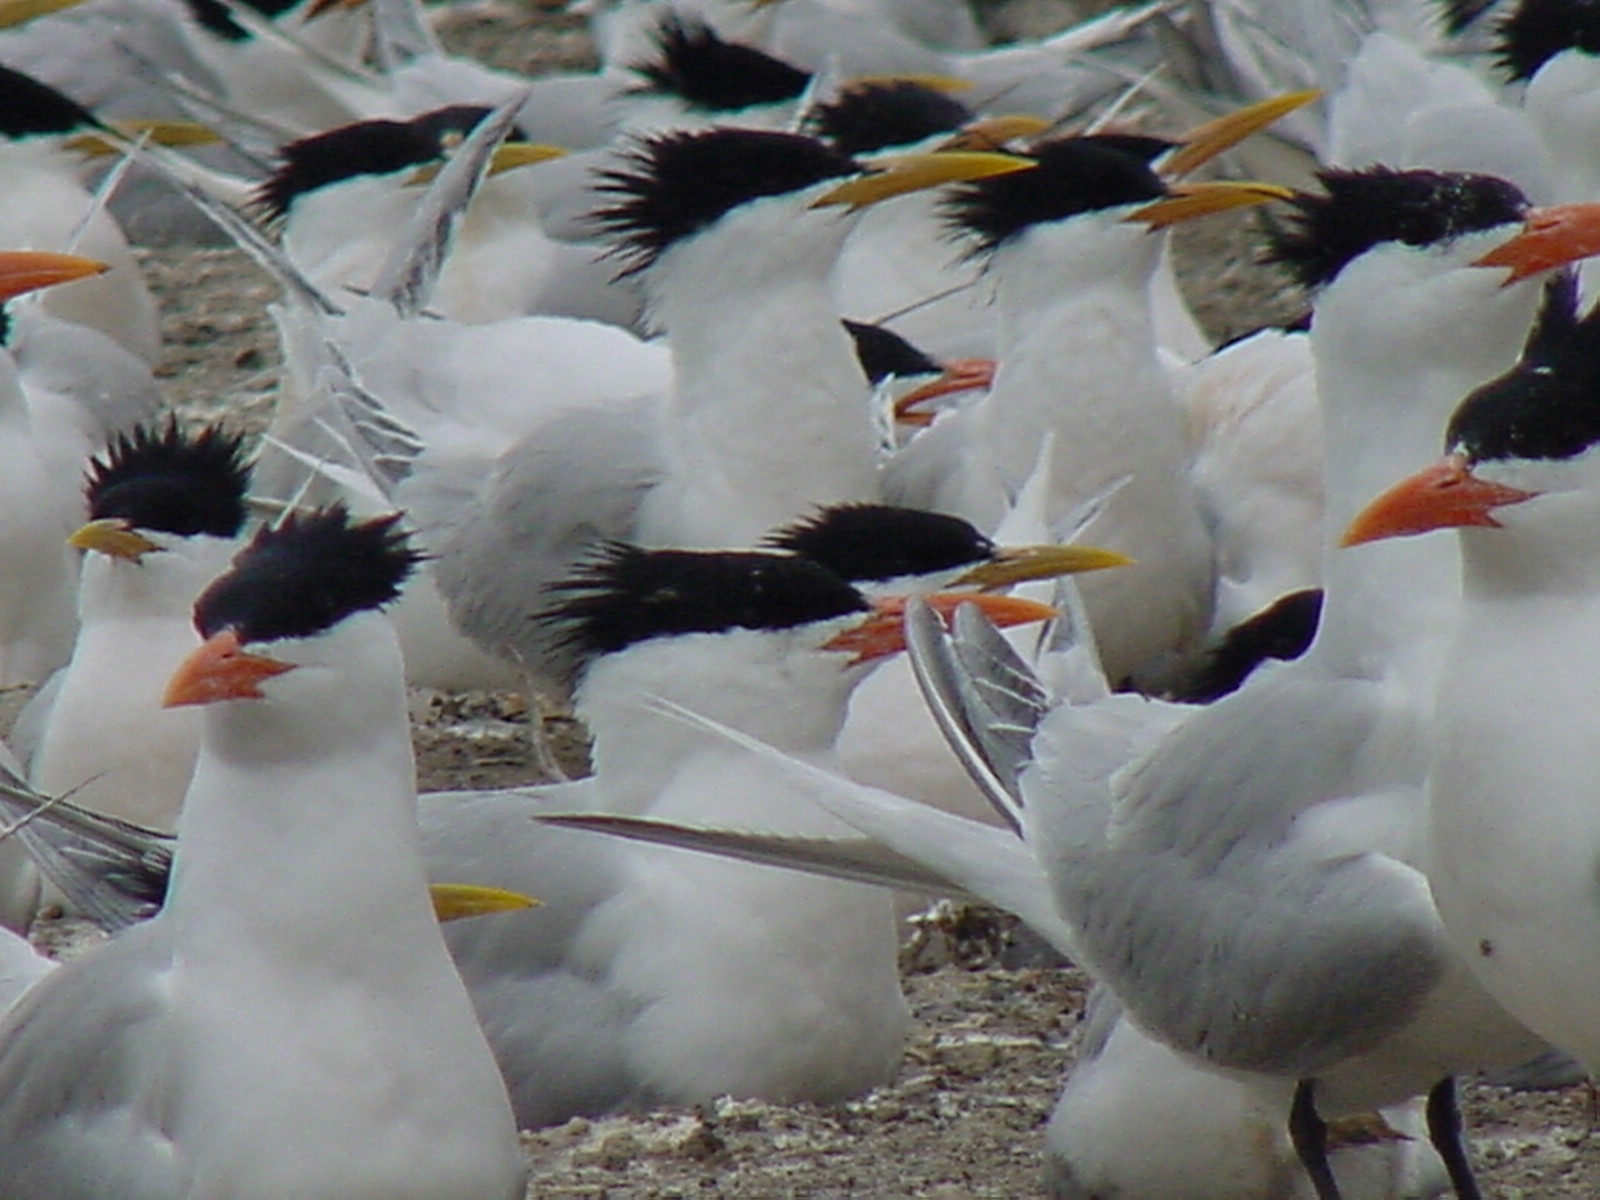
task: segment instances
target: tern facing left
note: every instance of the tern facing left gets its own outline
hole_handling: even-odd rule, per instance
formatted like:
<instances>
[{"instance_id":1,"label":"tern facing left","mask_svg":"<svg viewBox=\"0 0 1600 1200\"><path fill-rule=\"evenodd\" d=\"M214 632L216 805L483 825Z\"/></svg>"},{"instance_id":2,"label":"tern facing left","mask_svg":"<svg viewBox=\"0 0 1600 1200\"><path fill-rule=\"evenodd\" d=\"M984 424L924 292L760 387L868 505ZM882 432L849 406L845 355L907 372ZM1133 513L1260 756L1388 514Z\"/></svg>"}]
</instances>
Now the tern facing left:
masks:
<instances>
[{"instance_id":1,"label":"tern facing left","mask_svg":"<svg viewBox=\"0 0 1600 1200\"><path fill-rule=\"evenodd\" d=\"M1397 485L1364 509L1347 531L1347 544L1459 527L1463 566L1463 615L1436 694L1437 734L1429 783L1430 886L1449 940L1483 986L1517 1018L1592 1069L1600 1063L1600 905L1595 892L1596 863L1600 861L1600 812L1595 803L1595 780L1600 778L1600 726L1596 722L1597 683L1587 653L1600 634L1600 314L1533 344L1518 367L1468 396L1451 420L1443 459Z\"/></svg>"},{"instance_id":2,"label":"tern facing left","mask_svg":"<svg viewBox=\"0 0 1600 1200\"><path fill-rule=\"evenodd\" d=\"M414 559L387 519L356 526L334 508L264 531L196 604L196 625L206 640L173 676L164 703L206 705L203 746L182 819L183 855L160 915L44 977L0 1025L0 1139L6 1162L0 1196L140 1199L191 1196L510 1200L522 1196L524 1168L504 1087L440 938L421 865L402 670L397 640L377 608L394 598Z\"/></svg>"}]
</instances>

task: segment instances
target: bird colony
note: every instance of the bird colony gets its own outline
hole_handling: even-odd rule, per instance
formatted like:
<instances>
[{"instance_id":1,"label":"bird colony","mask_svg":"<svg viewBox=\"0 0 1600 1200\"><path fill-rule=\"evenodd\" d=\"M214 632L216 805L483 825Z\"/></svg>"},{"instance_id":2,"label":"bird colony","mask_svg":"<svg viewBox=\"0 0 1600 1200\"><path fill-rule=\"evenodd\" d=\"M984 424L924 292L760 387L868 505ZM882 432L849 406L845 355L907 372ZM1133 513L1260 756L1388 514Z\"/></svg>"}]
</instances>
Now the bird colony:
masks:
<instances>
[{"instance_id":1,"label":"bird colony","mask_svg":"<svg viewBox=\"0 0 1600 1200\"><path fill-rule=\"evenodd\" d=\"M399 0L0 0L0 685L29 685L0 763L0 1200L481 1200L543 1194L540 1130L612 1116L755 1103L847 1107L904 1077L914 1025L898 963L906 896L986 904L1020 919L1057 976L1090 982L1053 1114L1013 1135L1043 1167L995 1192L1069 1200L1477 1200L1485 1151L1458 1099L1458 1079L1574 1085L1600 1058L1600 275L1600 4L1592 0L1163 0L1062 11L1046 35L1001 27L1020 10L948 0L582 0L597 66L522 75L445 51L450 8ZM218 394L204 419L163 394L159 313L131 243L233 244L268 281L281 367L266 420ZM547 781L499 790L418 791L407 688L514 691L534 715L524 751ZM1172 239L1229 211L1252 244L1234 268L1301 318L1218 343L1177 282ZM562 774L540 716L570 713L589 739L587 770ZM109 935L58 963L34 945L65 916ZM700 1194L717 1194L719 1139L708 1115ZM796 1169L784 1194L836 1194Z\"/></svg>"}]
</instances>

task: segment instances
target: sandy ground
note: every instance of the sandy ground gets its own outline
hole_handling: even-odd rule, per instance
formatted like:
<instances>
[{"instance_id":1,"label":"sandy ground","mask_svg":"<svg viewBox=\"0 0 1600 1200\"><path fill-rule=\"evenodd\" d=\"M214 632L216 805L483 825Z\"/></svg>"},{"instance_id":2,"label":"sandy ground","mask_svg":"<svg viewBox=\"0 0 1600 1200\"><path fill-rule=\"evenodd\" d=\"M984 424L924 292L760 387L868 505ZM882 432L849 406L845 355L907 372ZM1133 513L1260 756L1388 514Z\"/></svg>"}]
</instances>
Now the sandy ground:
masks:
<instances>
[{"instance_id":1,"label":"sandy ground","mask_svg":"<svg viewBox=\"0 0 1600 1200\"><path fill-rule=\"evenodd\" d=\"M1070 968L1007 968L988 934L949 934L935 927L919 952L908 952L904 980L918 1019L899 1082L837 1109L724 1101L705 1111L670 1111L570 1124L527 1135L534 1176L529 1196L594 1200L654 1197L917 1197L949 1200L1038 1194L1042 1129L1063 1071L1070 1062L1086 979ZM145 252L144 264L165 308L168 352L160 372L174 404L191 413L229 412L256 422L271 406L278 355L267 308L275 289L241 256L229 250L169 246ZM1474 1151L1488 1195L1508 1198L1575 1198L1600 1196L1600 1147L1590 1135L1595 1109L1586 1087L1524 1095L1474 1084L1467 1099ZM416 737L424 787L475 787L527 782L537 778L527 750L527 708L516 696L418 694L415 701ZM1296 311L1301 301L1253 263L1244 224L1220 222L1185 234L1184 260L1210 327L1230 334ZM448 24L451 41L502 66L584 65L588 51L581 26L548 10L487 2L460 9ZM565 725L557 731L572 766L581 765L581 732ZM1129 1130L1129 1136L1159 1136L1159 1131Z\"/></svg>"}]
</instances>

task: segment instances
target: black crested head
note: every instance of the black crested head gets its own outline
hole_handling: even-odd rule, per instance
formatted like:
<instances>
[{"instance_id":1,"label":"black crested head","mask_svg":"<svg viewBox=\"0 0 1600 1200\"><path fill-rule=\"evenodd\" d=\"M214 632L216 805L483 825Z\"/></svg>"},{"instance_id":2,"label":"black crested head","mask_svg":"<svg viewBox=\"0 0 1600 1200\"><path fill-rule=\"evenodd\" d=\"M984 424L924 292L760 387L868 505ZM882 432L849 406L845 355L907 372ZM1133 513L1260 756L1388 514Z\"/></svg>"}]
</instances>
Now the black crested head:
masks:
<instances>
[{"instance_id":1,"label":"black crested head","mask_svg":"<svg viewBox=\"0 0 1600 1200\"><path fill-rule=\"evenodd\" d=\"M33 135L58 135L99 129L103 125L91 112L61 92L19 71L0 65L0 134L13 139Z\"/></svg>"},{"instance_id":2,"label":"black crested head","mask_svg":"<svg viewBox=\"0 0 1600 1200\"><path fill-rule=\"evenodd\" d=\"M219 0L184 0L191 15L201 26L222 39L230 41L245 41L252 35L235 21L227 6ZM274 17L293 7L300 0L245 0L249 7L268 17Z\"/></svg>"},{"instance_id":3,"label":"black crested head","mask_svg":"<svg viewBox=\"0 0 1600 1200\"><path fill-rule=\"evenodd\" d=\"M1593 0L1521 0L1514 10L1497 24L1497 62L1511 80L1528 80L1551 58L1567 50L1575 49L1590 55L1600 54L1600 4Z\"/></svg>"},{"instance_id":4,"label":"black crested head","mask_svg":"<svg viewBox=\"0 0 1600 1200\"><path fill-rule=\"evenodd\" d=\"M985 562L995 554L995 544L964 519L942 513L871 503L833 505L802 521L774 532L764 543L816 562L841 578L856 583L922 575Z\"/></svg>"},{"instance_id":5,"label":"black crested head","mask_svg":"<svg viewBox=\"0 0 1600 1200\"><path fill-rule=\"evenodd\" d=\"M1517 186L1496 176L1424 170L1401 170L1378 166L1355 170L1328 169L1318 173L1324 194L1297 193L1291 202L1295 211L1286 224L1270 235L1266 261L1282 264L1303 287L1317 287L1329 283L1353 260L1379 244L1392 241L1420 247L1446 243L1462 235L1521 220L1531 206Z\"/></svg>"},{"instance_id":6,"label":"black crested head","mask_svg":"<svg viewBox=\"0 0 1600 1200\"><path fill-rule=\"evenodd\" d=\"M868 609L864 598L844 581L807 559L769 552L646 550L620 543L607 546L569 579L548 588L562 598L534 618L563 630L563 640L586 658L612 653L654 638L697 633L717 633L736 629L783 630Z\"/></svg>"},{"instance_id":7,"label":"black crested head","mask_svg":"<svg viewBox=\"0 0 1600 1200\"><path fill-rule=\"evenodd\" d=\"M857 359L869 382L875 386L891 376L904 377L939 373L942 369L939 363L904 338L883 326L844 319L842 323L853 342Z\"/></svg>"},{"instance_id":8,"label":"black crested head","mask_svg":"<svg viewBox=\"0 0 1600 1200\"><path fill-rule=\"evenodd\" d=\"M381 607L397 597L401 585L421 556L408 546L405 533L397 530L398 514L357 523L343 507L338 505L306 514L291 515L276 527L264 527L236 557L230 569L207 587L194 606L194 623L205 638L231 627L244 643L308 637L324 632L355 612Z\"/></svg>"},{"instance_id":9,"label":"black crested head","mask_svg":"<svg viewBox=\"0 0 1600 1200\"><path fill-rule=\"evenodd\" d=\"M85 484L85 495L91 520L119 518L138 529L166 532L186 537L204 534L220 537L237 536L247 516L245 500L249 478L242 438L215 425L189 435L172 418L158 428L139 427L130 434L119 435L105 454L92 460Z\"/></svg>"},{"instance_id":10,"label":"black crested head","mask_svg":"<svg viewBox=\"0 0 1600 1200\"><path fill-rule=\"evenodd\" d=\"M384 119L363 121L331 129L288 143L279 149L279 165L257 190L254 201L270 221L285 217L297 198L337 182L363 175L383 175L432 162L444 155L451 141L467 135L491 110L480 106L451 105L402 122Z\"/></svg>"},{"instance_id":11,"label":"black crested head","mask_svg":"<svg viewBox=\"0 0 1600 1200\"><path fill-rule=\"evenodd\" d=\"M1079 214L1155 200L1166 194L1166 186L1149 166L1151 155L1129 145L1133 142L1168 148L1168 143L1112 135L1062 138L1036 144L1029 153L1038 162L1034 168L974 181L953 190L944 207L950 227L978 235L977 253L991 251L1035 225L1063 220Z\"/></svg>"},{"instance_id":12,"label":"black crested head","mask_svg":"<svg viewBox=\"0 0 1600 1200\"><path fill-rule=\"evenodd\" d=\"M1445 438L1448 448L1466 453L1473 461L1563 459L1578 456L1600 441L1600 307L1581 318L1577 318L1577 282L1564 273L1546 285L1544 306L1519 363L1514 368L1470 394L1454 412Z\"/></svg>"},{"instance_id":13,"label":"black crested head","mask_svg":"<svg viewBox=\"0 0 1600 1200\"><path fill-rule=\"evenodd\" d=\"M615 240L615 253L627 261L626 275L647 269L668 247L709 227L737 206L755 199L786 194L829 180L858 173L858 165L812 137L787 133L725 128L702 131L664 133L650 138L629 154L627 168L602 173L599 190L622 197L617 203L596 211L592 220Z\"/></svg>"},{"instance_id":14,"label":"black crested head","mask_svg":"<svg viewBox=\"0 0 1600 1200\"><path fill-rule=\"evenodd\" d=\"M774 104L800 96L810 80L809 74L754 47L724 40L703 22L689 22L674 14L663 18L656 31L657 56L630 66L646 80L637 92L678 96L690 107L706 112L729 112L764 104Z\"/></svg>"},{"instance_id":15,"label":"black crested head","mask_svg":"<svg viewBox=\"0 0 1600 1200\"><path fill-rule=\"evenodd\" d=\"M947 93L911 80L888 80L859 83L843 90L835 99L812 110L807 116L806 129L833 145L839 152L854 156L917 143L938 134L954 132L974 118L974 112Z\"/></svg>"}]
</instances>

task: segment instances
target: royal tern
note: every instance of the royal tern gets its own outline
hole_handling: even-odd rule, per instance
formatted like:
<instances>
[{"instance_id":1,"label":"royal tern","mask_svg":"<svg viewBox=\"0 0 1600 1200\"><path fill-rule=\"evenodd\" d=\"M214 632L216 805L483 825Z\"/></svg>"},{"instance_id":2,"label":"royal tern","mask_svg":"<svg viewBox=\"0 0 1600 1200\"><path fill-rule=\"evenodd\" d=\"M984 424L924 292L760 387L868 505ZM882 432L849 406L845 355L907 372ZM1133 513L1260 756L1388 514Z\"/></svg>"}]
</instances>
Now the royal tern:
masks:
<instances>
[{"instance_id":1,"label":"royal tern","mask_svg":"<svg viewBox=\"0 0 1600 1200\"><path fill-rule=\"evenodd\" d=\"M101 277L55 291L45 304L54 315L99 329L152 365L160 358L159 316L123 232L80 181L81 158L65 144L74 135L95 133L102 124L75 101L19 72L0 66L0 110L7 114L0 122L0 171L5 181L0 209L0 245L75 252L101 260L111 268Z\"/></svg>"},{"instance_id":2,"label":"royal tern","mask_svg":"<svg viewBox=\"0 0 1600 1200\"><path fill-rule=\"evenodd\" d=\"M196 624L205 640L173 675L164 703L207 705L202 752L183 813L183 855L161 914L39 980L0 1024L0 1137L7 1163L0 1194L14 1196L311 1196L522 1197L525 1168L501 1080L437 930L417 845L413 773L398 644L377 608L394 597L414 558L386 520L359 526L330 509L266 530L196 604Z\"/></svg>"},{"instance_id":3,"label":"royal tern","mask_svg":"<svg viewBox=\"0 0 1600 1200\"><path fill-rule=\"evenodd\" d=\"M828 272L853 222L845 206L859 208L963 175L1024 166L1008 156L957 153L889 160L872 172L808 136L727 129L661 135L643 144L608 184L615 202L602 214L628 270L637 274L672 355L671 389L631 403L574 407L545 421L491 464L475 463L461 492L477 498L460 512L447 536L432 542L434 575L460 629L488 650L556 681L564 674L561 649L527 616L540 602L542 588L589 546L610 536L655 545L721 548L753 544L767 531L824 503L878 498L877 437L867 399L868 387L833 303Z\"/></svg>"},{"instance_id":4,"label":"royal tern","mask_svg":"<svg viewBox=\"0 0 1600 1200\"><path fill-rule=\"evenodd\" d=\"M1121 682L1142 665L1197 642L1210 626L1214 585L1212 548L1189 476L1189 452L1179 411L1157 355L1149 288L1163 240L1149 231L1237 203L1259 203L1277 194L1270 189L1216 185L1195 195L1171 188L1148 164L1172 148L1155 140L1111 136L1055 139L1032 148L1033 169L966 185L950 203L953 223L972 238L994 281L999 336L998 367L991 390L914 438L889 464L885 495L896 502L956 513L989 530L996 527L1017 497L1051 434L1051 494L1045 519L1051 524L1125 478L1084 531L1086 536L1131 555L1136 565L1089 584L1085 591L1101 625L1096 632L1109 673Z\"/></svg>"},{"instance_id":5,"label":"royal tern","mask_svg":"<svg viewBox=\"0 0 1600 1200\"><path fill-rule=\"evenodd\" d=\"M1439 684L1434 748L1429 778L1429 879L1447 935L1460 958L1507 1009L1587 1066L1600 1062L1600 1024L1591 1001L1600 934L1591 903L1596 839L1589 801L1595 741L1581 652L1594 635L1596 616L1594 522L1597 511L1595 394L1600 318L1592 313L1579 321L1570 291L1563 311L1544 323L1516 368L1467 396L1448 424L1445 458L1392 488L1351 521L1349 544L1460 527L1464 604L1460 624Z\"/></svg>"},{"instance_id":6,"label":"royal tern","mask_svg":"<svg viewBox=\"0 0 1600 1200\"><path fill-rule=\"evenodd\" d=\"M80 805L162 830L173 828L189 781L200 736L199 713L158 713L164 683L194 643L188 614L204 586L223 571L236 549L245 522L248 473L240 437L215 426L190 435L170 420L118 438L90 464L84 489L89 519L68 540L74 548L87 552L79 576L79 632L71 660L41 694L46 707L22 719L38 722L38 743L29 758L29 783L47 794L70 794Z\"/></svg>"},{"instance_id":7,"label":"royal tern","mask_svg":"<svg viewBox=\"0 0 1600 1200\"><path fill-rule=\"evenodd\" d=\"M428 795L422 809L430 875L508 887L538 875L543 906L535 920L490 917L447 933L525 1125L653 1102L702 1103L723 1093L786 1100L837 1101L891 1077L898 1063L907 1020L895 968L895 921L886 895L729 862L712 866L531 823L530 816L576 809L724 823L801 835L835 835L844 827L781 778L773 779L740 752L658 711L662 701L699 706L810 761L828 762L848 694L868 664L900 648L903 598L870 600L808 559L784 553L652 551L615 547L564 584L547 620L566 632L582 664L575 709L593 733L593 777L549 790ZM975 599L1003 622L1038 620L1049 609L1001 596Z\"/></svg>"},{"instance_id":8,"label":"royal tern","mask_svg":"<svg viewBox=\"0 0 1600 1200\"><path fill-rule=\"evenodd\" d=\"M4 428L0 521L0 682L40 681L70 655L74 624L73 603L77 565L64 540L80 519L79 475L87 458L120 431L154 415L161 399L144 365L124 349L92 329L56 319L35 305L12 299L29 290L92 277L106 271L103 262L41 251L0 254L0 296L11 300L0 317L0 427Z\"/></svg>"},{"instance_id":9,"label":"royal tern","mask_svg":"<svg viewBox=\"0 0 1600 1200\"><path fill-rule=\"evenodd\" d=\"M483 107L456 104L401 121L374 119L336 127L282 146L278 168L257 190L258 205L270 220L283 222L282 244L289 258L311 282L333 298L370 291L390 255L396 231L405 227L422 192L412 184L420 172L435 165L491 111ZM489 167L492 176L476 191L430 301L435 312L454 320L477 323L539 311L553 266L554 251L533 214L531 195L521 184L526 172L515 170L562 154L558 148L508 141L497 149Z\"/></svg>"},{"instance_id":10,"label":"royal tern","mask_svg":"<svg viewBox=\"0 0 1600 1200\"><path fill-rule=\"evenodd\" d=\"M1016 685L1025 670L994 649L945 671L944 708L970 715L952 725L969 761L988 763L989 791L1025 833L1051 883L1075 956L1111 986L1139 1028L1202 1062L1244 1075L1278 1104L1323 1200L1339 1194L1325 1162L1318 1106L1339 1114L1430 1092L1437 1141L1460 1195L1472 1195L1469 1169L1450 1123L1450 1092L1437 1082L1467 1066L1532 1058L1541 1043L1487 996L1446 942L1421 869L1430 699L1455 603L1448 546L1393 562L1330 551L1324 616L1310 653L1208 708L1184 711L1092 689L1051 709L1041 687ZM1555 228L1503 180L1375 171L1328 176L1325 198L1300 197L1301 218L1276 251L1325 282L1312 327L1326 427L1330 528L1334 534L1395 460L1428 444L1456 395L1513 359L1539 299L1538 274L1592 248L1589 225L1568 209ZM935 834L935 814L870 802L873 792L819 789L818 800L900 852L1006 904L994 850L964 856ZM1006 692L1022 697L1019 710L985 708ZM1024 892L1029 920L1051 921Z\"/></svg>"}]
</instances>

